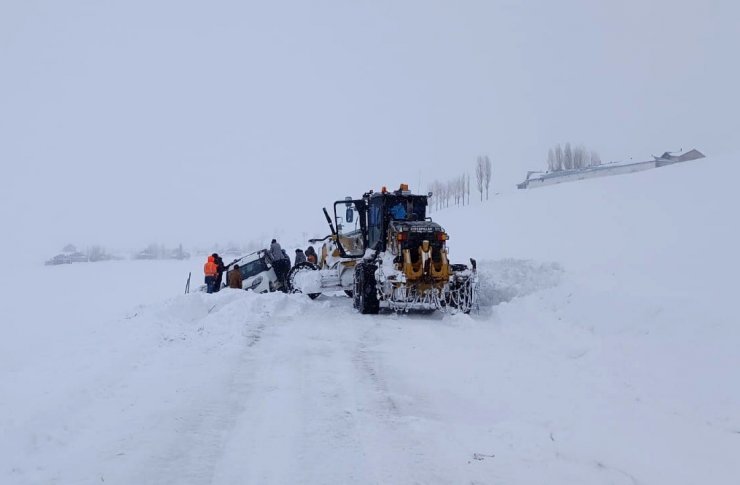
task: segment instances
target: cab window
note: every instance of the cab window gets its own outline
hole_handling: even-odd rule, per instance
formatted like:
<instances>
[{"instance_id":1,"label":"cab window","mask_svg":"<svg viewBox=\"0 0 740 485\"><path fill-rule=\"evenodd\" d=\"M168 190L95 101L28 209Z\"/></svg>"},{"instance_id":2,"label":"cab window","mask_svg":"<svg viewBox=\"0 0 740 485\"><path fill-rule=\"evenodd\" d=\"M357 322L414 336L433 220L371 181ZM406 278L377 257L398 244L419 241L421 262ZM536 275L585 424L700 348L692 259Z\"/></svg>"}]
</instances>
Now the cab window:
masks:
<instances>
[{"instance_id":1,"label":"cab window","mask_svg":"<svg viewBox=\"0 0 740 485\"><path fill-rule=\"evenodd\" d=\"M368 235L369 247L375 249L376 245L381 238L382 234L382 219L381 200L371 201L368 217Z\"/></svg>"}]
</instances>

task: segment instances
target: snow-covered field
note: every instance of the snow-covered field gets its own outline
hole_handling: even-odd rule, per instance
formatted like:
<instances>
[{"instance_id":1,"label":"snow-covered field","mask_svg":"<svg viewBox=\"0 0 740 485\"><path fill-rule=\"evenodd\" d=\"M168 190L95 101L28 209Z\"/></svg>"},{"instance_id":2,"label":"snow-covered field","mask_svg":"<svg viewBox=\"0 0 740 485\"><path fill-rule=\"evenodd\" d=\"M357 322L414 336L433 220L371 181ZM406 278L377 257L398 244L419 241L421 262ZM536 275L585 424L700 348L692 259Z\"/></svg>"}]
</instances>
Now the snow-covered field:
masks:
<instances>
[{"instance_id":1,"label":"snow-covered field","mask_svg":"<svg viewBox=\"0 0 740 485\"><path fill-rule=\"evenodd\" d=\"M54 267L30 265L10 269L20 278L2 283L0 369L0 483L6 484L265 484L312 483L443 484L736 484L740 476L740 330L734 310L738 278L737 174L735 159L709 160L654 171L497 195L487 204L442 211L432 215L449 230L452 262L472 256L482 262L481 310L474 315L357 315L345 296L331 295L312 301L299 295L258 295L229 289L215 295L181 294L189 270L199 282L201 261L152 263L128 261Z\"/></svg>"}]
</instances>

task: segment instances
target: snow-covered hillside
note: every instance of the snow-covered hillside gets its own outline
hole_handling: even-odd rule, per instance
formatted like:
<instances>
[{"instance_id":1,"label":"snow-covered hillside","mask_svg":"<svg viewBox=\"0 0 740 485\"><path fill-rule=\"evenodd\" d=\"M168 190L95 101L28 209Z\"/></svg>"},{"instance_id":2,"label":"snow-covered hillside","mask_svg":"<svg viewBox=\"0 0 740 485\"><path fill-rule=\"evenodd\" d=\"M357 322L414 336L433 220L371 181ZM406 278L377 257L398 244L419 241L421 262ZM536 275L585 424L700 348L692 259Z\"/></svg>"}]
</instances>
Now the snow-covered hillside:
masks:
<instances>
[{"instance_id":1,"label":"snow-covered hillside","mask_svg":"<svg viewBox=\"0 0 740 485\"><path fill-rule=\"evenodd\" d=\"M24 277L3 282L0 354L0 484L60 483L153 484L318 483L667 484L736 483L740 472L740 392L736 375L740 362L740 332L733 306L738 277L737 170L734 159L710 160L660 170L498 195L486 203L432 214L449 231L452 262L474 256L482 263L481 311L472 315L357 315L344 295L328 295L313 301L299 295L263 295L227 290L215 295L181 294L189 270L200 279L201 261L171 262L118 261L76 266L10 268Z\"/></svg>"}]
</instances>

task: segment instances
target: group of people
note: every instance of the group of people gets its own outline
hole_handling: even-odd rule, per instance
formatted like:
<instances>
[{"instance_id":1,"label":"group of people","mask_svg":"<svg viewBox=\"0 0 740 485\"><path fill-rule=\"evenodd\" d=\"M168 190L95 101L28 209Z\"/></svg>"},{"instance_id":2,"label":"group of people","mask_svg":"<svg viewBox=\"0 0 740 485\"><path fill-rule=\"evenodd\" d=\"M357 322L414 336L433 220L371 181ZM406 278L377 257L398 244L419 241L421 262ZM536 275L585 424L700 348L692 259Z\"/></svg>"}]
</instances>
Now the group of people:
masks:
<instances>
[{"instance_id":1,"label":"group of people","mask_svg":"<svg viewBox=\"0 0 740 485\"><path fill-rule=\"evenodd\" d=\"M300 248L295 250L295 260L293 265L288 254L280 245L276 239L272 239L270 247L267 252L267 256L271 263L278 279L284 288L286 287L286 278L291 268L300 264L309 262L317 265L318 256L313 246L309 246L305 252Z\"/></svg>"},{"instance_id":2,"label":"group of people","mask_svg":"<svg viewBox=\"0 0 740 485\"><path fill-rule=\"evenodd\" d=\"M293 265L288 254L280 245L276 239L272 239L270 247L267 251L267 257L273 268L278 279L281 283L282 287L286 288L286 279L289 272ZM226 268L221 257L217 253L213 253L208 259L204 266L205 282L207 289L207 293L213 293L218 292L221 288L223 280L223 274ZM295 261L295 265L307 262L314 264L318 264L318 256L313 246L309 246L305 252L301 249L296 249ZM228 274L228 284L229 288L242 289L242 275L238 264L235 264L232 270Z\"/></svg>"},{"instance_id":3,"label":"group of people","mask_svg":"<svg viewBox=\"0 0 740 485\"><path fill-rule=\"evenodd\" d=\"M207 287L207 293L211 293L218 292L221 288L223 277L223 273L225 270L225 266L221 257L216 253L209 256L207 261L204 266L205 279L205 283Z\"/></svg>"}]
</instances>

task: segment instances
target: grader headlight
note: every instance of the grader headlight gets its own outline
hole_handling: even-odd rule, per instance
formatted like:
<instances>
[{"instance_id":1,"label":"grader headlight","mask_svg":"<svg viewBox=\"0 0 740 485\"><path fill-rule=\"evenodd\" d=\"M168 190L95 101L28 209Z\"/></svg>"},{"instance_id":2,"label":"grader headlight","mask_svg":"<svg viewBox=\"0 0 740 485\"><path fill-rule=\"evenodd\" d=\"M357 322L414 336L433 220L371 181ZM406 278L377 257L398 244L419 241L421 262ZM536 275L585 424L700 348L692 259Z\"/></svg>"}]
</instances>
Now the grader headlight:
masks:
<instances>
[{"instance_id":1,"label":"grader headlight","mask_svg":"<svg viewBox=\"0 0 740 485\"><path fill-rule=\"evenodd\" d=\"M436 232L437 240L440 241L445 241L449 240L449 236L447 233L443 232L438 232L437 234Z\"/></svg>"}]
</instances>

